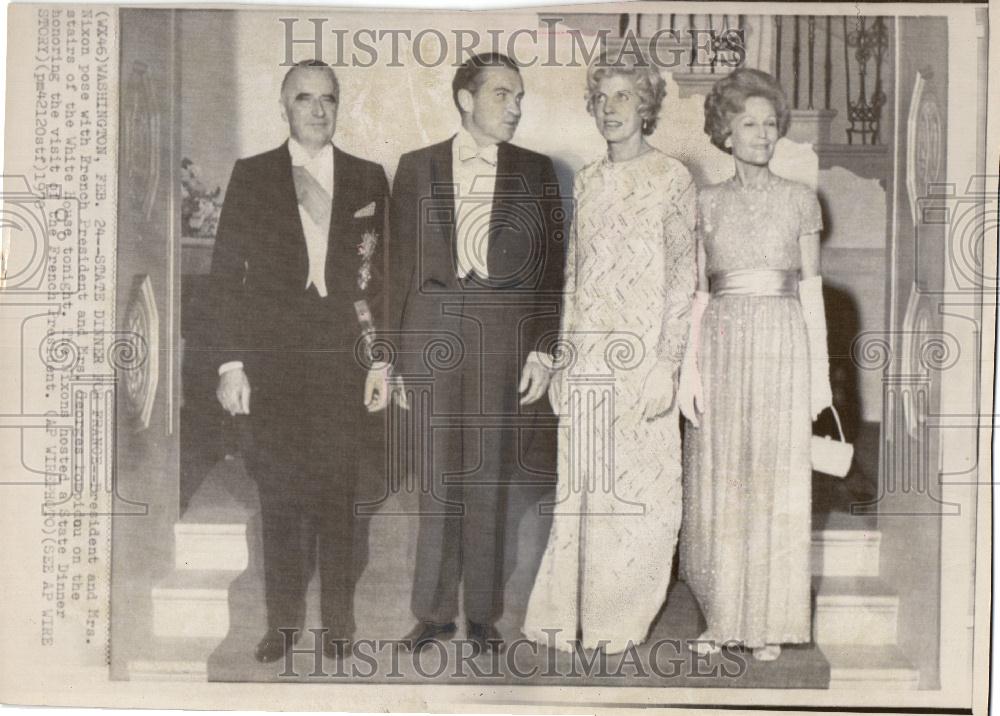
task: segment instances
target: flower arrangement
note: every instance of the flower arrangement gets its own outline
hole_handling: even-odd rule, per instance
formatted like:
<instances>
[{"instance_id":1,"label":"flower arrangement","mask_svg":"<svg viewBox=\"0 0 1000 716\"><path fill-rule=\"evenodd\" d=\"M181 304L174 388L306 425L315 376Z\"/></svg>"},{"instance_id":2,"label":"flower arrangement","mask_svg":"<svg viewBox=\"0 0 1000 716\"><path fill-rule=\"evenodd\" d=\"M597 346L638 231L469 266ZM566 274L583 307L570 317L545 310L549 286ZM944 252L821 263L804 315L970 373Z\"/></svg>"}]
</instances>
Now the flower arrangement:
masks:
<instances>
[{"instance_id":1,"label":"flower arrangement","mask_svg":"<svg viewBox=\"0 0 1000 716\"><path fill-rule=\"evenodd\" d=\"M182 221L182 235L187 237L206 238L215 238L222 206L222 189L218 185L210 192L200 177L200 169L193 161L185 157L181 163L181 175L182 197L181 207Z\"/></svg>"}]
</instances>

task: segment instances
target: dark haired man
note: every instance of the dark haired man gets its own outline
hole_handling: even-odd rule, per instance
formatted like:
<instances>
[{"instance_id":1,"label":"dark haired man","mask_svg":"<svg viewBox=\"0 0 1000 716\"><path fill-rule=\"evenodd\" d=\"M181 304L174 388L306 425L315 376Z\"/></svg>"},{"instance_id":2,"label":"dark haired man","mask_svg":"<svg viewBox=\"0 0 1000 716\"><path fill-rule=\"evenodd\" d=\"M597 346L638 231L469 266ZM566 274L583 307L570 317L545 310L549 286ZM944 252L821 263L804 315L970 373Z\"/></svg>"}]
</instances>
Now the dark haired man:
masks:
<instances>
[{"instance_id":1,"label":"dark haired man","mask_svg":"<svg viewBox=\"0 0 1000 716\"><path fill-rule=\"evenodd\" d=\"M373 426L368 414L385 406L385 369L364 366L355 349L379 317L380 261L388 194L383 168L344 152L332 145L340 96L334 69L315 60L293 66L282 82L280 107L291 137L272 151L236 161L222 210L212 264L212 276L218 314L217 346L224 356L217 395L222 407L233 415L248 414L254 443L246 462L260 495L268 631L256 647L255 658L264 663L281 659L292 639L278 629L303 629L305 591L313 564L318 562L321 585L321 617L326 630L325 654L339 658L353 631L353 502L361 439Z\"/></svg>"},{"instance_id":2,"label":"dark haired man","mask_svg":"<svg viewBox=\"0 0 1000 716\"><path fill-rule=\"evenodd\" d=\"M554 168L550 158L508 143L519 124L524 89L518 66L502 54L473 56L456 71L452 94L461 116L461 127L453 138L402 156L394 181L391 221L393 241L390 260L394 294L390 299L390 322L402 330L394 369L406 384L411 412L429 452L415 462L423 489L412 604L418 623L406 638L416 649L455 633L460 581L468 637L478 649L500 649L503 641L494 624L503 610L503 529L506 497L505 484L517 471L539 415L550 377L551 358L543 351L558 331L563 269L563 209ZM414 390L429 385L429 411L414 401ZM451 362L434 350L444 341L452 344ZM430 422L446 419L452 423L431 427Z\"/></svg>"}]
</instances>

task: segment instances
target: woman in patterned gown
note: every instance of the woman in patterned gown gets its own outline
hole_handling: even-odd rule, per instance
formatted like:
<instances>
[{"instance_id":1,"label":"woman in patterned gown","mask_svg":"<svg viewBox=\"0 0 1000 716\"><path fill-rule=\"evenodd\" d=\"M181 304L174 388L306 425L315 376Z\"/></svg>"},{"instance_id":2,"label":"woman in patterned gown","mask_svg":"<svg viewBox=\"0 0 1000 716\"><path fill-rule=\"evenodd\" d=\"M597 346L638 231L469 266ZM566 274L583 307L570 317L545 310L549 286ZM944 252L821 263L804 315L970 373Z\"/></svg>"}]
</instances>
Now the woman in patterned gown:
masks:
<instances>
[{"instance_id":1,"label":"woman in patterned gown","mask_svg":"<svg viewBox=\"0 0 1000 716\"><path fill-rule=\"evenodd\" d=\"M782 643L810 642L811 419L831 403L825 325L819 268L820 209L813 189L777 176L768 169L776 143L788 129L789 111L784 95L770 74L743 68L717 83L705 103L705 130L714 145L734 156L735 176L703 190L699 198L699 281L679 395L680 408L690 421L685 432L685 482L681 572L700 604L708 626L696 647L701 653L736 644L752 649L757 660L772 660L779 657Z\"/></svg>"},{"instance_id":2,"label":"woman in patterned gown","mask_svg":"<svg viewBox=\"0 0 1000 716\"><path fill-rule=\"evenodd\" d=\"M651 147L644 138L653 131L666 89L656 68L634 63L612 67L601 61L588 69L588 109L607 144L607 155L579 171L573 184L576 210L567 259L566 292L561 331L562 356L550 388L550 398L560 418L557 491L553 504L545 505L554 515L548 542L531 595L523 630L526 636L542 644L569 650L580 632L583 646L617 653L643 641L666 596L681 517L681 475L679 421L673 398L687 334L696 276L694 228L697 190L683 164Z\"/></svg>"}]
</instances>

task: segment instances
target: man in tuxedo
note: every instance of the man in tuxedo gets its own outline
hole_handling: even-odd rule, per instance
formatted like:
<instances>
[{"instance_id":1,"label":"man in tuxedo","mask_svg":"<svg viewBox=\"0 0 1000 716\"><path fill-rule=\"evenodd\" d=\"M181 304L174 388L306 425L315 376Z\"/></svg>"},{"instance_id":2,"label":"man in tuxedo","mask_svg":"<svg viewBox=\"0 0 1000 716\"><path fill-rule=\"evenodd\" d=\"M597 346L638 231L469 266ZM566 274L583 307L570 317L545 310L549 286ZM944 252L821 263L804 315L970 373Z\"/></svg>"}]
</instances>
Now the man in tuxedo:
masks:
<instances>
[{"instance_id":1,"label":"man in tuxedo","mask_svg":"<svg viewBox=\"0 0 1000 716\"><path fill-rule=\"evenodd\" d=\"M446 141L403 155L394 179L391 215L391 324L401 328L394 370L405 386L405 401L425 448L414 460L422 485L416 567L411 608L419 622L405 638L416 649L455 634L460 581L468 637L477 649L499 650L504 644L495 624L503 609L503 531L506 497L505 483L518 475L547 401L543 399L550 379L551 357L546 350L558 332L564 257L563 232L564 210L552 161L546 156L509 144L520 119L524 89L518 66L505 55L491 54L472 57L457 70L451 89L462 120L457 134Z\"/></svg>"},{"instance_id":2,"label":"man in tuxedo","mask_svg":"<svg viewBox=\"0 0 1000 716\"><path fill-rule=\"evenodd\" d=\"M246 415L254 438L246 456L248 468L258 487L261 509L267 629L254 652L258 661L271 663L283 656L293 640L279 629L303 629L304 597L314 563L319 567L325 654L339 659L353 631L354 551L354 490L365 435L375 429L373 413L386 404L386 371L370 362L371 331L380 320L381 262L388 194L385 173L379 165L351 155L332 145L340 96L339 83L332 68L316 60L295 65L284 77L280 97L282 116L288 122L290 138L276 149L236 162L226 193L211 267L218 314L217 345L223 356L217 396L223 408L233 415Z\"/></svg>"}]
</instances>

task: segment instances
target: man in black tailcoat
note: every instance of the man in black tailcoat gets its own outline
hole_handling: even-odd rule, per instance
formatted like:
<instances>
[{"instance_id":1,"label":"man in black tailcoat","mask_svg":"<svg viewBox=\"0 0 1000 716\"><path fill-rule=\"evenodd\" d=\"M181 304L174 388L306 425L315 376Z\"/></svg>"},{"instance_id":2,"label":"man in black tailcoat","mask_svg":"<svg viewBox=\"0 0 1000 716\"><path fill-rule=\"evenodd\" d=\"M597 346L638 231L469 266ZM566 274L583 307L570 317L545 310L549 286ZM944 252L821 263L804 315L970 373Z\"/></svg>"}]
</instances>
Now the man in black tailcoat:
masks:
<instances>
[{"instance_id":1,"label":"man in black tailcoat","mask_svg":"<svg viewBox=\"0 0 1000 716\"><path fill-rule=\"evenodd\" d=\"M254 654L261 663L281 659L292 641L278 630L304 628L304 596L314 563L320 570L322 623L327 630L324 648L328 656L340 657L354 630L353 503L364 435L372 431L376 419L369 414L384 407L386 370L370 363L370 332L380 322L381 267L388 189L382 167L351 155L332 145L340 97L339 83L333 69L316 60L295 65L284 78L280 100L282 115L289 125L290 139L271 151L238 161L233 170L222 211L212 264L212 279L218 317L217 346L223 355L217 396L223 408L233 415L247 415L254 441L246 462L258 486L261 508L267 629Z\"/></svg>"},{"instance_id":2,"label":"man in black tailcoat","mask_svg":"<svg viewBox=\"0 0 1000 716\"><path fill-rule=\"evenodd\" d=\"M452 87L462 127L453 138L402 156L393 184L390 325L400 330L394 369L405 385L410 417L416 421L421 448L413 461L422 485L416 567L411 608L419 622L405 638L417 649L455 634L461 581L468 639L479 649L500 649L503 641L495 625L503 610L503 555L506 484L524 471L522 463L544 411L551 415L545 395L552 365L548 350L558 330L564 259L563 208L553 163L548 157L509 143L519 123L524 90L519 67L504 55L474 56L457 70Z\"/></svg>"}]
</instances>

